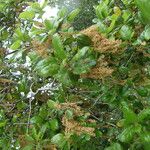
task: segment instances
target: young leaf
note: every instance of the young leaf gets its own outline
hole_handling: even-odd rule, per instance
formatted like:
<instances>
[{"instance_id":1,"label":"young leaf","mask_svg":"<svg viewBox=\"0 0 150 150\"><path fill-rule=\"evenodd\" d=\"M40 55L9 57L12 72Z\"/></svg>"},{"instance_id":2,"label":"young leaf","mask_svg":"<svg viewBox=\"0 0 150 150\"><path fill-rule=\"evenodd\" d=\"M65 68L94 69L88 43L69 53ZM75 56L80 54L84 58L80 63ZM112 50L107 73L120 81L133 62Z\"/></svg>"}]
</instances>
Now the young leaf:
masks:
<instances>
[{"instance_id":1,"label":"young leaf","mask_svg":"<svg viewBox=\"0 0 150 150\"><path fill-rule=\"evenodd\" d=\"M34 18L35 14L35 12L31 11L26 11L21 13L20 12L19 18L27 20L32 20Z\"/></svg>"},{"instance_id":2,"label":"young leaf","mask_svg":"<svg viewBox=\"0 0 150 150\"><path fill-rule=\"evenodd\" d=\"M17 50L21 45L21 40L19 40L15 41L11 46L10 49L15 50Z\"/></svg>"}]
</instances>

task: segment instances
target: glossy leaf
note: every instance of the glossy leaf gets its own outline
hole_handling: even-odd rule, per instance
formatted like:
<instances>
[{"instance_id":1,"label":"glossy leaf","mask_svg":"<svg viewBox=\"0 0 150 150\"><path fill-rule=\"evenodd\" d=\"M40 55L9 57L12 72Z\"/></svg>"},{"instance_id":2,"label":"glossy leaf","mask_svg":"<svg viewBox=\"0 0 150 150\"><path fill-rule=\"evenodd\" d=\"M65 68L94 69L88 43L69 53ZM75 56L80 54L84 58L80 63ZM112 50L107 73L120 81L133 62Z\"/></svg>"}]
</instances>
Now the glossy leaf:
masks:
<instances>
[{"instance_id":1,"label":"glossy leaf","mask_svg":"<svg viewBox=\"0 0 150 150\"><path fill-rule=\"evenodd\" d=\"M26 12L22 12L19 16L19 18L27 20L30 20L34 18L35 14L33 11L24 11Z\"/></svg>"}]
</instances>

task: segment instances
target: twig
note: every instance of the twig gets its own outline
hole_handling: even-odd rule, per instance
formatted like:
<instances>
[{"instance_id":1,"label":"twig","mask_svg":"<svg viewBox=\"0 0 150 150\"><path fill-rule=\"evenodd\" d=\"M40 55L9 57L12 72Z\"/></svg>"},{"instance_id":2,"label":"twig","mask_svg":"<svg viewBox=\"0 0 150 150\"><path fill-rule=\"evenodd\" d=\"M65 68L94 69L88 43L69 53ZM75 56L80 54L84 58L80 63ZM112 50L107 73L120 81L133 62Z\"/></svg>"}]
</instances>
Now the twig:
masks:
<instances>
[{"instance_id":1,"label":"twig","mask_svg":"<svg viewBox=\"0 0 150 150\"><path fill-rule=\"evenodd\" d=\"M32 98L30 98L29 101L29 112L27 125L27 134L29 132L30 122L31 115L32 111Z\"/></svg>"},{"instance_id":2,"label":"twig","mask_svg":"<svg viewBox=\"0 0 150 150\"><path fill-rule=\"evenodd\" d=\"M15 125L29 125L28 123L12 123ZM30 125L33 124L34 123L30 123Z\"/></svg>"}]
</instances>

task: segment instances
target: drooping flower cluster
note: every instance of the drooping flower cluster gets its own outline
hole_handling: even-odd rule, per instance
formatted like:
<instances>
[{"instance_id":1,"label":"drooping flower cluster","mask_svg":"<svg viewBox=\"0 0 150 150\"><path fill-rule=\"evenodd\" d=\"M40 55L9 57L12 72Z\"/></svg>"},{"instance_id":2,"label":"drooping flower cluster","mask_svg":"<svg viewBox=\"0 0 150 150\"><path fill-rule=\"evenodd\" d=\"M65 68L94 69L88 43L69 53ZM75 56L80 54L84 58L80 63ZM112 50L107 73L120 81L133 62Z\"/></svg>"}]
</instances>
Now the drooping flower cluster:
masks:
<instances>
[{"instance_id":1,"label":"drooping flower cluster","mask_svg":"<svg viewBox=\"0 0 150 150\"><path fill-rule=\"evenodd\" d=\"M87 134L93 136L95 136L95 132L94 134L95 128L93 127L88 127L82 124L83 123L79 121L75 118L81 117L79 116L90 115L85 112L86 111L81 110L81 107L76 104L78 103L62 103L57 105L57 109L61 110L71 110L73 112L73 116L72 118L68 118L67 116L67 112L65 111L64 116L62 118L62 125L63 125L65 129L64 129L66 134L68 133L77 134L75 135ZM95 120L90 119L86 119L86 123L96 122L95 121Z\"/></svg>"},{"instance_id":2,"label":"drooping flower cluster","mask_svg":"<svg viewBox=\"0 0 150 150\"><path fill-rule=\"evenodd\" d=\"M86 29L81 31L80 33L86 35L91 38L91 39L93 43L94 50L97 52L104 53L118 53L122 50L121 47L121 41L119 40L112 40L108 39L98 32L98 27L95 25L92 26Z\"/></svg>"},{"instance_id":3,"label":"drooping flower cluster","mask_svg":"<svg viewBox=\"0 0 150 150\"><path fill-rule=\"evenodd\" d=\"M42 43L36 40L34 40L30 43L32 43L33 50L37 52L39 56L43 57L47 57L48 55L48 49L50 48L51 44L52 43L50 38L48 39L44 42L42 42Z\"/></svg>"}]
</instances>

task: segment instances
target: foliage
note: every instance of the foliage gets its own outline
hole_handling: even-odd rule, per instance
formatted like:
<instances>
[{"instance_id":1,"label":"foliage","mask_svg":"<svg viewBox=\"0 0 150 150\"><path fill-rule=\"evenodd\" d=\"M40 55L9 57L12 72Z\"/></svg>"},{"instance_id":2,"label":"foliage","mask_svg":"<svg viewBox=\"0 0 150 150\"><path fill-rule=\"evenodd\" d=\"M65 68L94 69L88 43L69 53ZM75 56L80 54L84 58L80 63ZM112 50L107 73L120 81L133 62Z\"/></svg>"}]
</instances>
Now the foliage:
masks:
<instances>
[{"instance_id":1,"label":"foliage","mask_svg":"<svg viewBox=\"0 0 150 150\"><path fill-rule=\"evenodd\" d=\"M76 17L73 23L72 22L73 27L77 30L80 30L88 27L93 24L92 20L96 17L95 12L93 6L97 5L99 1L100 0L68 0L70 1L66 0L51 0L48 2L52 5L57 6L60 8L64 7L68 9L69 11L73 11L75 9L79 8L80 10L78 17L77 15Z\"/></svg>"},{"instance_id":2,"label":"foliage","mask_svg":"<svg viewBox=\"0 0 150 150\"><path fill-rule=\"evenodd\" d=\"M59 11L57 17L44 20L42 17L47 2L40 4L36 2L31 2L25 3L25 8L20 11L14 19L15 21L12 25L13 29L11 32L7 30L7 37L1 36L0 63L1 68L0 75L0 138L0 148L5 150L12 149L22 149L26 150L39 149L50 149L54 150L58 149L67 150L73 149L90 150L99 150L103 149L110 150L124 150L128 149L133 150L149 150L150 146L150 130L149 126L150 122L150 81L150 71L149 62L150 58L149 51L150 34L147 13L145 6L146 1L122 0L102 0L99 5L94 7L97 17L94 19L95 25L82 31L77 32L70 25L74 20L79 12L78 8L70 13L64 8ZM15 4L13 0L0 2L0 7L4 7L5 2L11 8L9 11L16 8ZM2 27L9 29L8 23L10 18L2 17L3 22ZM1 30L2 36L6 30ZM18 1L20 5L23 1Z\"/></svg>"}]
</instances>

